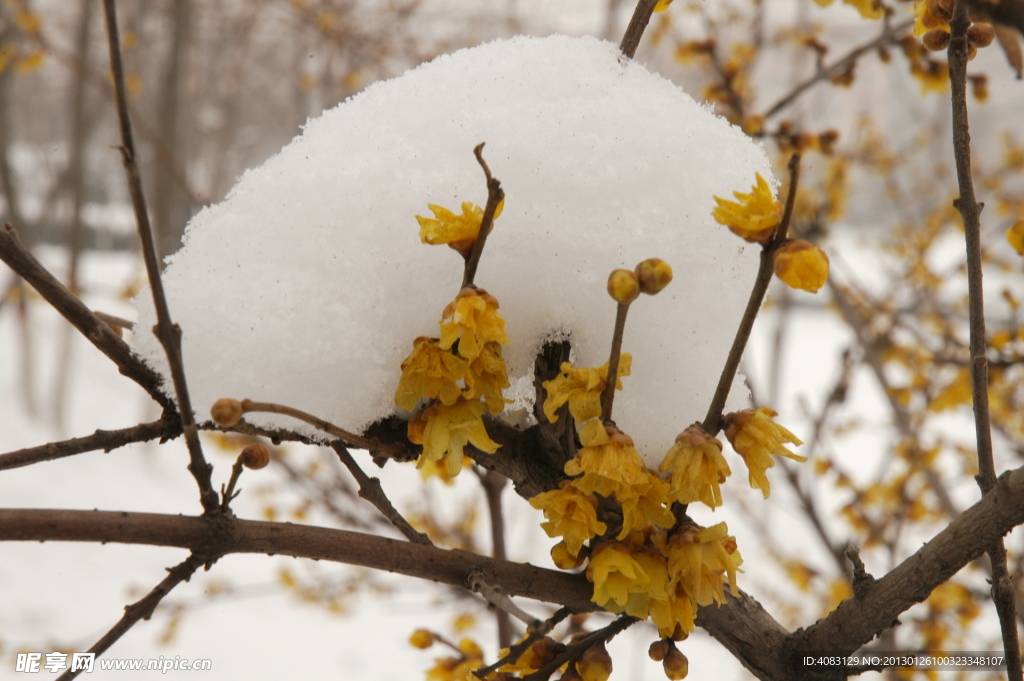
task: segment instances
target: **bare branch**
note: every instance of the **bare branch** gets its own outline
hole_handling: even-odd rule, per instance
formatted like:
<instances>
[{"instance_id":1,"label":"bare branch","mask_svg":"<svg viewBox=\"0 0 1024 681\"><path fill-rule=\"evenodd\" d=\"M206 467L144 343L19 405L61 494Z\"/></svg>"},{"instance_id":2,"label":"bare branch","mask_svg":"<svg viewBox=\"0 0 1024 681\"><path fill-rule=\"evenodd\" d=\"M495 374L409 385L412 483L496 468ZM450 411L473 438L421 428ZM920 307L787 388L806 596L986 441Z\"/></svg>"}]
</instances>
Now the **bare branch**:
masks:
<instances>
[{"instance_id":1,"label":"bare branch","mask_svg":"<svg viewBox=\"0 0 1024 681\"><path fill-rule=\"evenodd\" d=\"M113 431L97 430L91 435L14 451L0 455L0 470L22 467L44 461L49 461L101 449L105 452L133 443L147 441L159 438L163 441L176 437L181 433L180 423L175 419L171 421L162 419L157 421L141 424L127 428Z\"/></svg>"},{"instance_id":2,"label":"bare branch","mask_svg":"<svg viewBox=\"0 0 1024 681\"><path fill-rule=\"evenodd\" d=\"M495 213L501 202L505 197L500 181L493 177L488 166L481 155L485 143L481 143L474 148L474 153L485 174L488 196L477 238L466 261L462 288L473 285L480 258L488 236L493 226Z\"/></svg>"},{"instance_id":3,"label":"bare branch","mask_svg":"<svg viewBox=\"0 0 1024 681\"><path fill-rule=\"evenodd\" d=\"M636 8L619 47L624 56L631 59L633 58L646 28L657 4L657 0L638 0Z\"/></svg>"},{"instance_id":4,"label":"bare branch","mask_svg":"<svg viewBox=\"0 0 1024 681\"><path fill-rule=\"evenodd\" d=\"M175 411L174 405L160 389L162 378L135 355L127 344L41 264L21 242L13 226L7 223L0 232L0 258L16 273L35 288L46 301L85 336L91 343L117 365L120 373L133 380L141 387L167 412Z\"/></svg>"},{"instance_id":5,"label":"bare branch","mask_svg":"<svg viewBox=\"0 0 1024 681\"><path fill-rule=\"evenodd\" d=\"M128 107L128 101L116 14L115 0L104 0L110 58L122 138L121 149L150 285L152 290L157 318L156 334L166 353L182 422L183 431L190 457L189 469L199 486L201 502L206 513L216 513L220 511L219 499L211 480L212 466L207 462L203 453L187 386L181 354L181 329L172 322L163 287L153 234L150 223L138 167Z\"/></svg>"}]
</instances>

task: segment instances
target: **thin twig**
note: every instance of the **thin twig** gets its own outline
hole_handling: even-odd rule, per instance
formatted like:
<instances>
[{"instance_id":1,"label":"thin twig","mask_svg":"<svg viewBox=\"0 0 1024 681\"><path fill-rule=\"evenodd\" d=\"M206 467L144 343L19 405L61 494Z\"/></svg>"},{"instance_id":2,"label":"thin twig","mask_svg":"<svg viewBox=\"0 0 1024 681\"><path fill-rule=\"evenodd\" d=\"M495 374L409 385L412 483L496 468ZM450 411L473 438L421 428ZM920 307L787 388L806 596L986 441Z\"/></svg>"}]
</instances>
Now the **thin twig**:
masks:
<instances>
[{"instance_id":1,"label":"thin twig","mask_svg":"<svg viewBox=\"0 0 1024 681\"><path fill-rule=\"evenodd\" d=\"M966 92L968 50L967 30L971 23L968 6L964 0L957 0L950 26L951 37L948 49L948 61L951 85L954 154L960 195L954 203L963 220L965 230L970 328L971 379L977 444L979 473L975 478L984 496L996 485L988 397L988 375L980 230L980 215L982 208L975 198L971 167L969 125ZM1005 543L1000 537L988 551L992 565L992 597L999 617L1006 658L1008 679L1019 681L1024 677L1018 635L1015 595L1007 570Z\"/></svg>"},{"instance_id":2,"label":"thin twig","mask_svg":"<svg viewBox=\"0 0 1024 681\"><path fill-rule=\"evenodd\" d=\"M758 272L746 308L735 337L710 406L702 426L712 437L719 432L722 413L754 323L760 310L774 271L774 254L786 239L795 201L799 176L800 158L799 154L793 154L788 164L790 179L788 194L782 219L772 239L762 250Z\"/></svg>"},{"instance_id":3,"label":"thin twig","mask_svg":"<svg viewBox=\"0 0 1024 681\"><path fill-rule=\"evenodd\" d=\"M110 57L122 140L121 150L150 285L152 290L157 318L156 334L166 353L182 422L183 431L190 457L189 469L200 488L200 500L206 513L218 513L220 508L219 499L211 480L212 466L207 462L203 453L187 386L181 354L181 328L172 322L163 286L152 229L150 223L137 160L128 108L128 102L116 14L115 0L104 0Z\"/></svg>"},{"instance_id":4,"label":"thin twig","mask_svg":"<svg viewBox=\"0 0 1024 681\"><path fill-rule=\"evenodd\" d=\"M625 324L630 303L628 302L623 303L619 302L617 308L612 343L609 359L608 373L601 397L602 412L601 417L603 422L607 423L611 421L616 387L618 382L618 374L621 356L621 349L624 333Z\"/></svg>"},{"instance_id":5,"label":"thin twig","mask_svg":"<svg viewBox=\"0 0 1024 681\"><path fill-rule=\"evenodd\" d=\"M247 399L241 401L243 413L256 412L276 413L290 416L307 423L341 440L350 445L376 453L391 454L388 446L375 440L368 439L345 430L327 421L303 411L289 406L265 402L258 402Z\"/></svg>"},{"instance_id":6,"label":"thin twig","mask_svg":"<svg viewBox=\"0 0 1024 681\"><path fill-rule=\"evenodd\" d=\"M640 621L638 618L624 615L619 617L610 624L584 636L577 641L568 645L565 651L534 672L524 677L522 681L546 681L558 669L569 662L579 661L585 652L596 645L605 643L622 631Z\"/></svg>"},{"instance_id":7,"label":"thin twig","mask_svg":"<svg viewBox=\"0 0 1024 681\"><path fill-rule=\"evenodd\" d=\"M341 442L336 442L331 445L341 461L354 477L359 485L358 495L379 510L410 542L427 545L432 545L430 539L424 534L416 530L409 523L394 507L383 490L378 478L368 476L358 465L346 447Z\"/></svg>"},{"instance_id":8,"label":"thin twig","mask_svg":"<svg viewBox=\"0 0 1024 681\"><path fill-rule=\"evenodd\" d=\"M639 0L619 47L624 56L631 59L633 58L646 28L657 4L657 0Z\"/></svg>"},{"instance_id":9,"label":"thin twig","mask_svg":"<svg viewBox=\"0 0 1024 681\"><path fill-rule=\"evenodd\" d=\"M159 438L163 441L176 437L181 433L180 424L176 419L172 421L160 420L113 431L97 430L91 435L0 454L0 470L12 469L101 449L108 452L128 444L147 441Z\"/></svg>"},{"instance_id":10,"label":"thin twig","mask_svg":"<svg viewBox=\"0 0 1024 681\"><path fill-rule=\"evenodd\" d=\"M473 671L474 675L481 679L507 664L515 664L525 651L534 643L552 631L554 627L573 612L571 608L562 606L549 618L536 627L531 627L527 636L521 641L509 647L509 652L491 665Z\"/></svg>"},{"instance_id":11,"label":"thin twig","mask_svg":"<svg viewBox=\"0 0 1024 681\"><path fill-rule=\"evenodd\" d=\"M44 267L21 242L12 224L6 224L0 232L0 258L17 274L28 283L58 312L75 327L98 349L117 365L120 373L133 380L149 394L162 408L166 413L176 411L173 403L160 389L162 378L133 353L131 349L107 324L102 321L77 297Z\"/></svg>"},{"instance_id":12,"label":"thin twig","mask_svg":"<svg viewBox=\"0 0 1024 681\"><path fill-rule=\"evenodd\" d=\"M505 540L504 518L501 500L503 491L507 483L507 478L496 471L488 470L481 472L474 468L477 474L485 493L489 514L492 542L492 556L497 559L503 560L507 559ZM495 614L498 631L499 648L507 648L513 643L513 633L508 611L497 607Z\"/></svg>"},{"instance_id":13,"label":"thin twig","mask_svg":"<svg viewBox=\"0 0 1024 681\"><path fill-rule=\"evenodd\" d=\"M473 285L479 262L487 238L493 226L495 213L500 203L505 197L500 181L493 177L489 168L482 156L482 151L485 143L480 143L474 149L474 153L485 174L488 197L477 238L465 264L464 276L462 288Z\"/></svg>"},{"instance_id":14,"label":"thin twig","mask_svg":"<svg viewBox=\"0 0 1024 681\"><path fill-rule=\"evenodd\" d=\"M882 34L873 40L852 50L841 58L831 65L817 71L814 75L797 85L789 92L781 98L763 114L766 120L772 117L788 106L810 87L819 82L842 72L866 53L880 46L896 42L898 36L913 26L913 19L909 19L891 26L885 24Z\"/></svg>"},{"instance_id":15,"label":"thin twig","mask_svg":"<svg viewBox=\"0 0 1024 681\"><path fill-rule=\"evenodd\" d=\"M174 567L168 569L169 574L152 591L139 601L125 607L125 615L99 640L87 651L99 657L139 621L150 619L156 607L165 596L180 583L188 580L201 566L210 564L217 559L192 553L186 560ZM83 669L72 671L70 669L59 677L57 681L69 681L79 675Z\"/></svg>"},{"instance_id":16,"label":"thin twig","mask_svg":"<svg viewBox=\"0 0 1024 681\"><path fill-rule=\"evenodd\" d=\"M499 585L489 583L483 572L476 570L471 573L467 581L468 588L472 591L479 594L487 601L489 605L518 619L531 628L541 627L542 621L521 609L507 596ZM511 641L506 645L501 647L509 647Z\"/></svg>"}]
</instances>

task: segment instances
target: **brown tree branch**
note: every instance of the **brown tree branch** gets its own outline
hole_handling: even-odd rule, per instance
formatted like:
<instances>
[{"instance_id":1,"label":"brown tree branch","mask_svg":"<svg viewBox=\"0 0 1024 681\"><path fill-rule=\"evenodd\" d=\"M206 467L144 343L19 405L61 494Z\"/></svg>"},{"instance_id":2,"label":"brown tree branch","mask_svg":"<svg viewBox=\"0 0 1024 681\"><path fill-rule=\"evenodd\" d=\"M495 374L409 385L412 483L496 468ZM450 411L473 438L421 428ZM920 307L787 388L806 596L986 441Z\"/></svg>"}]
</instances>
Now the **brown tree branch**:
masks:
<instances>
[{"instance_id":1,"label":"brown tree branch","mask_svg":"<svg viewBox=\"0 0 1024 681\"><path fill-rule=\"evenodd\" d=\"M156 334L167 355L184 434L190 457L189 469L199 486L201 503L206 513L220 513L219 497L213 487L211 479L212 467L206 460L202 450L185 376L181 353L181 328L172 322L163 286L153 233L150 223L140 174L136 161L136 153L128 107L128 101L116 13L115 0L104 0L110 59L122 139L121 150L141 242L143 255L152 292L157 319Z\"/></svg>"},{"instance_id":2,"label":"brown tree branch","mask_svg":"<svg viewBox=\"0 0 1024 681\"><path fill-rule=\"evenodd\" d=\"M500 181L493 177L489 168L482 156L482 151L485 143L480 143L474 149L474 153L485 174L488 197L482 218L479 232L465 265L462 287L473 286L480 258L488 236L493 226L495 214L499 205L505 197Z\"/></svg>"},{"instance_id":3,"label":"brown tree branch","mask_svg":"<svg viewBox=\"0 0 1024 681\"><path fill-rule=\"evenodd\" d=\"M955 2L953 19L950 23L951 37L948 49L948 60L951 88L954 154L960 194L954 205L960 213L964 223L967 262L972 395L976 433L979 472L976 479L983 495L989 492L996 483L988 395L987 345L984 312L982 259L980 229L980 215L982 208L975 196L971 167L969 123L966 93L968 46L967 31L971 23L968 6L965 0ZM1015 591L1008 575L1006 550L1002 538L997 537L988 551L992 565L992 596L1000 622L1006 658L1008 679L1019 681L1024 677L1018 636Z\"/></svg>"},{"instance_id":4,"label":"brown tree branch","mask_svg":"<svg viewBox=\"0 0 1024 681\"><path fill-rule=\"evenodd\" d=\"M44 461L49 461L100 449L107 452L131 443L147 441L158 438L162 441L176 437L181 433L180 423L175 418L172 422L164 419L113 431L97 430L91 435L0 454L0 470L4 470L21 467Z\"/></svg>"},{"instance_id":5,"label":"brown tree branch","mask_svg":"<svg viewBox=\"0 0 1024 681\"><path fill-rule=\"evenodd\" d=\"M202 566L211 564L217 559L192 553L186 560L174 567L168 569L169 574L148 594L137 602L125 607L125 614L103 637L87 651L100 656L137 623L141 620L149 620L161 600L174 588L184 581L189 581L192 575ZM60 681L73 679L81 673L81 668L75 671L68 670L57 679Z\"/></svg>"},{"instance_id":6,"label":"brown tree branch","mask_svg":"<svg viewBox=\"0 0 1024 681\"><path fill-rule=\"evenodd\" d=\"M369 502L376 508L411 542L421 544L432 545L430 539L424 534L416 530L409 523L394 507L383 490L378 478L368 476L358 465L346 447L341 442L336 442L331 445L341 461L350 472L356 480L359 486L358 496Z\"/></svg>"},{"instance_id":7,"label":"brown tree branch","mask_svg":"<svg viewBox=\"0 0 1024 681\"><path fill-rule=\"evenodd\" d=\"M885 24L881 35L865 44L854 49L829 66L819 70L812 76L797 85L767 110L763 115L766 120L772 117L788 106L808 89L817 83L841 73L866 53L881 46L897 42L900 35L913 26L913 19L909 19L894 25Z\"/></svg>"},{"instance_id":8,"label":"brown tree branch","mask_svg":"<svg viewBox=\"0 0 1024 681\"><path fill-rule=\"evenodd\" d=\"M657 0L639 0L619 47L624 56L631 59L633 58L646 28L657 4Z\"/></svg>"},{"instance_id":9,"label":"brown tree branch","mask_svg":"<svg viewBox=\"0 0 1024 681\"><path fill-rule=\"evenodd\" d=\"M481 485L484 490L489 514L492 543L492 557L503 561L507 559L505 540L505 526L502 505L502 493L507 483L507 478L492 469L482 473L477 472ZM513 644L513 632L509 612L501 608L496 608L495 614L498 631L498 640L499 648L507 648Z\"/></svg>"},{"instance_id":10,"label":"brown tree branch","mask_svg":"<svg viewBox=\"0 0 1024 681\"><path fill-rule=\"evenodd\" d=\"M774 271L774 255L787 236L796 198L796 191L799 179L800 154L793 154L789 162L790 180L788 194L782 219L772 238L761 251L759 267L749 299L724 367L717 387L702 426L712 437L719 432L722 413L756 318L760 310Z\"/></svg>"},{"instance_id":11,"label":"brown tree branch","mask_svg":"<svg viewBox=\"0 0 1024 681\"><path fill-rule=\"evenodd\" d=\"M165 413L176 411L173 403L160 389L162 378L133 353L129 346L106 324L102 321L41 264L21 242L13 226L7 223L0 232L0 258L17 274L31 285L58 312L74 326L98 349L117 365L120 373L133 380L141 387L164 409Z\"/></svg>"}]
</instances>

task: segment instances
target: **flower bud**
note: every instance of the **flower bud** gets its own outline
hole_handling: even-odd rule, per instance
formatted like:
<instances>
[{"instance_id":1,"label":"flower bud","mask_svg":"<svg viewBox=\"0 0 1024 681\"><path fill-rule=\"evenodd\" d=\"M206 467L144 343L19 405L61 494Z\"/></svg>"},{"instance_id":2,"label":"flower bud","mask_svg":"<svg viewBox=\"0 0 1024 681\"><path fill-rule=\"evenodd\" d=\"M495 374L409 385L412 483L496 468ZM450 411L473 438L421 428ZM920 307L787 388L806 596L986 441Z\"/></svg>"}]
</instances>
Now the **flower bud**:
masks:
<instances>
[{"instance_id":1,"label":"flower bud","mask_svg":"<svg viewBox=\"0 0 1024 681\"><path fill-rule=\"evenodd\" d=\"M949 32L941 28L933 28L923 35L922 42L927 50L934 51L939 51L944 50L948 47L951 37Z\"/></svg>"},{"instance_id":2,"label":"flower bud","mask_svg":"<svg viewBox=\"0 0 1024 681\"><path fill-rule=\"evenodd\" d=\"M573 556L568 549L564 541L555 545L550 552L554 564L559 568L565 570L572 570L580 567L585 561L587 557L586 551L581 549L577 556Z\"/></svg>"},{"instance_id":3,"label":"flower bud","mask_svg":"<svg viewBox=\"0 0 1024 681\"><path fill-rule=\"evenodd\" d=\"M641 292L651 295L655 295L667 286L673 278L672 268L668 263L658 258L650 258L639 263L634 270L638 280Z\"/></svg>"},{"instance_id":4,"label":"flower bud","mask_svg":"<svg viewBox=\"0 0 1024 681\"><path fill-rule=\"evenodd\" d=\"M635 273L631 271L623 269L616 269L610 275L608 280L607 289L610 296L618 302L627 304L632 302L639 296L640 290L640 283Z\"/></svg>"},{"instance_id":5,"label":"flower bud","mask_svg":"<svg viewBox=\"0 0 1024 681\"><path fill-rule=\"evenodd\" d=\"M943 23L947 23L952 19L953 9L953 2L949 0L926 0L925 5L927 12L936 20Z\"/></svg>"},{"instance_id":6,"label":"flower bud","mask_svg":"<svg viewBox=\"0 0 1024 681\"><path fill-rule=\"evenodd\" d=\"M968 28L966 33L969 44L981 48L989 46L993 41L995 37L995 32L993 27L988 24L973 24Z\"/></svg>"},{"instance_id":7,"label":"flower bud","mask_svg":"<svg viewBox=\"0 0 1024 681\"><path fill-rule=\"evenodd\" d=\"M673 646L666 640L662 639L654 642L650 645L648 653L650 658L656 662L664 660Z\"/></svg>"},{"instance_id":8,"label":"flower bud","mask_svg":"<svg viewBox=\"0 0 1024 681\"><path fill-rule=\"evenodd\" d=\"M671 638L674 642L680 642L688 639L689 633L681 624L677 623L673 632Z\"/></svg>"},{"instance_id":9,"label":"flower bud","mask_svg":"<svg viewBox=\"0 0 1024 681\"><path fill-rule=\"evenodd\" d=\"M420 649L425 649L430 647L435 641L435 635L427 629L418 629L410 636L409 643L414 647Z\"/></svg>"},{"instance_id":10,"label":"flower bud","mask_svg":"<svg viewBox=\"0 0 1024 681\"><path fill-rule=\"evenodd\" d=\"M565 651L566 647L563 643L558 642L547 636L546 636L534 642L531 646L531 651L534 657L533 662L536 666L533 669L538 669L555 659L559 655Z\"/></svg>"},{"instance_id":11,"label":"flower bud","mask_svg":"<svg viewBox=\"0 0 1024 681\"><path fill-rule=\"evenodd\" d=\"M612 660L603 643L590 647L584 654L579 663L578 668L583 681L606 681L612 673Z\"/></svg>"},{"instance_id":12,"label":"flower bud","mask_svg":"<svg viewBox=\"0 0 1024 681\"><path fill-rule=\"evenodd\" d=\"M673 681L684 679L688 673L688 659L684 654L674 647L673 647L663 661L663 666L666 676Z\"/></svg>"},{"instance_id":13,"label":"flower bud","mask_svg":"<svg viewBox=\"0 0 1024 681\"><path fill-rule=\"evenodd\" d=\"M774 272L779 278L790 287L814 293L818 291L827 281L829 269L829 259L823 251L814 245L802 240L792 240L780 247L774 256Z\"/></svg>"},{"instance_id":14,"label":"flower bud","mask_svg":"<svg viewBox=\"0 0 1024 681\"><path fill-rule=\"evenodd\" d=\"M215 423L222 427L229 428L233 427L240 421L244 411L241 402L237 400L229 398L223 398L216 401L211 408L211 416Z\"/></svg>"},{"instance_id":15,"label":"flower bud","mask_svg":"<svg viewBox=\"0 0 1024 681\"><path fill-rule=\"evenodd\" d=\"M254 470L262 469L267 466L270 460L270 453L268 448L264 445L260 443L255 443L247 446L240 452L239 457L245 467Z\"/></svg>"}]
</instances>

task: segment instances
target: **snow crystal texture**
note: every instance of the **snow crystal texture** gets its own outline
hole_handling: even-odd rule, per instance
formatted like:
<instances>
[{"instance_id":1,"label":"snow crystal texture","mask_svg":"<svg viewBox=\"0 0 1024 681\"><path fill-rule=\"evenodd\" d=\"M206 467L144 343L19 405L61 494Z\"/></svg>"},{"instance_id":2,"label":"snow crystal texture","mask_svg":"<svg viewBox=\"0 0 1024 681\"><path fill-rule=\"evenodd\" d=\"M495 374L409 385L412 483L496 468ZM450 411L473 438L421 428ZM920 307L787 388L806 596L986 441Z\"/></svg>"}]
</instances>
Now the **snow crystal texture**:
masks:
<instances>
[{"instance_id":1,"label":"snow crystal texture","mask_svg":"<svg viewBox=\"0 0 1024 681\"><path fill-rule=\"evenodd\" d=\"M631 307L623 348L634 356L633 373L616 399L614 418L655 465L683 428L704 417L756 273L757 253L711 219L714 195L731 198L734 190L749 191L756 172L772 178L764 150L664 78L621 58L615 45L590 38L553 37L502 40L440 57L393 80L378 83L307 124L303 133L262 166L246 173L223 202L200 211L187 227L184 248L169 259L165 280L173 319L183 328L183 354L195 408L203 419L216 398L231 397L277 402L300 408L355 432L396 410L392 402L402 363L417 336L438 335L440 313L460 289L463 259L450 248L420 244L415 214L431 217L428 202L460 212L461 201L486 202L486 186L472 148L485 141L484 157L506 191L506 206L486 244L476 283L499 299L512 344L504 351L513 385L528 386L535 353L546 337L569 336L578 365L598 366L607 360L616 308L605 289L608 272L659 256L673 266L676 280L658 296L642 296ZM147 361L167 376L163 351L149 330L155 322L149 290L139 296L138 348ZM314 431L285 417L250 414L252 422ZM745 407L745 393L736 382L731 404Z\"/></svg>"}]
</instances>

